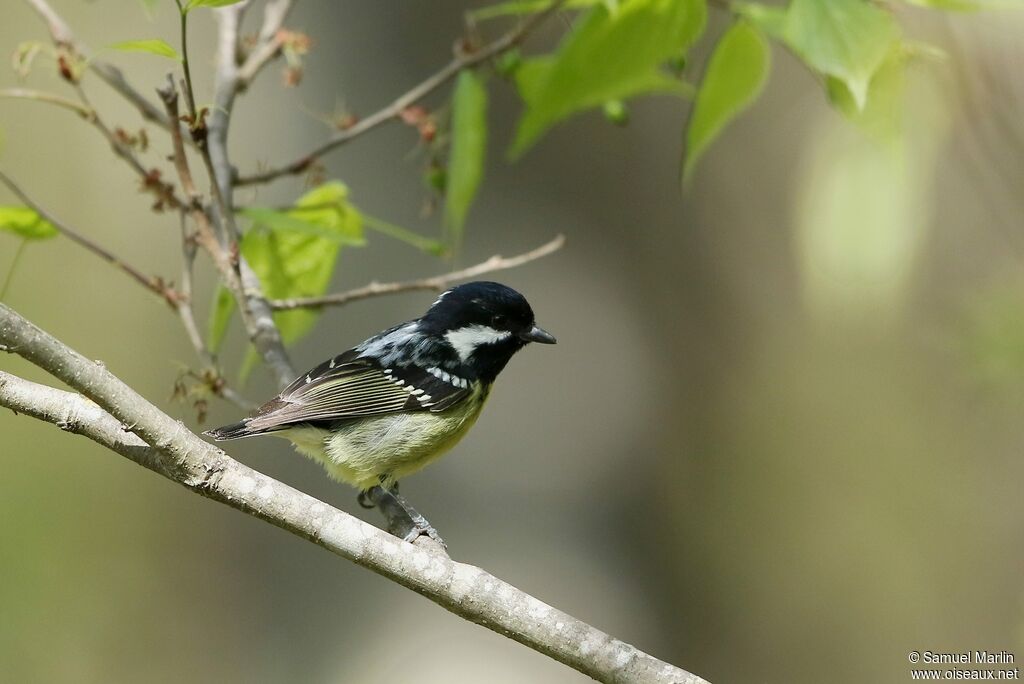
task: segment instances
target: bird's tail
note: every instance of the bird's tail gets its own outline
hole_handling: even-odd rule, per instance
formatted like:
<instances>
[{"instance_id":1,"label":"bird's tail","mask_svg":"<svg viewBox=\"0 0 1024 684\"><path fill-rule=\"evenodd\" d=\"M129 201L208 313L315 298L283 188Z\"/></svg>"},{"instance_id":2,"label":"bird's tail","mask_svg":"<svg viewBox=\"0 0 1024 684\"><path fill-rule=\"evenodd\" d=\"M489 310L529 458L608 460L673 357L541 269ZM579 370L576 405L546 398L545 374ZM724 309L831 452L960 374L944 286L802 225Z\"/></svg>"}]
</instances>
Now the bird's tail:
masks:
<instances>
[{"instance_id":1,"label":"bird's tail","mask_svg":"<svg viewBox=\"0 0 1024 684\"><path fill-rule=\"evenodd\" d=\"M232 440L247 437L266 432L265 429L254 428L250 427L250 420L246 419L239 422L212 429L204 432L203 435L208 436L218 441Z\"/></svg>"}]
</instances>

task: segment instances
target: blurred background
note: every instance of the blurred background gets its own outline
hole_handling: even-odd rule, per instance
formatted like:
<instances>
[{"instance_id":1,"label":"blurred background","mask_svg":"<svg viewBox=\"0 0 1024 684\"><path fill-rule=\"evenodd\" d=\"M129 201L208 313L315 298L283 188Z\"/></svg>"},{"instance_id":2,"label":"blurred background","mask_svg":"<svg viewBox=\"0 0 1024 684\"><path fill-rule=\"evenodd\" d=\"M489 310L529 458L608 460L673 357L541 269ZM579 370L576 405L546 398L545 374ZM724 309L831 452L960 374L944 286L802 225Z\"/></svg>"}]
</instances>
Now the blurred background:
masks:
<instances>
[{"instance_id":1,"label":"blurred background","mask_svg":"<svg viewBox=\"0 0 1024 684\"><path fill-rule=\"evenodd\" d=\"M514 166L503 158L521 107L507 83L493 86L488 171L456 266L525 251L563 231L570 241L560 253L496 277L526 294L558 346L524 350L504 373L478 426L449 456L403 484L403 491L445 536L456 559L476 564L577 617L715 682L852 682L908 680L907 651L1019 650L1024 644L1024 517L1021 400L1024 396L1024 86L1024 15L1010 12L947 15L901 9L907 33L941 47L946 57L923 60L908 72L910 128L895 159L864 143L864 133L831 109L810 73L777 46L767 93L709 150L687 194L679 191L678 166L686 102L648 97L631 105L631 123L619 129L594 112L559 126ZM6 410L0 417L0 680L15 682L577 682L586 678L289 534L192 494L84 440ZM309 33L314 43L300 87L285 89L276 63L236 105L231 142L234 161L243 170L291 158L330 134L322 119L344 106L361 115L372 112L443 64L462 29L462 2L302 1L286 25ZM170 399L174 378L195 359L175 317L148 293L63 238L26 248L5 301L196 428L194 410ZM51 211L148 272L175 278L180 266L176 218L152 214L129 169L73 114L37 103L1 100L2 168ZM326 157L326 177L342 179L364 211L429 235L440 234L438 217L423 218L422 156L413 130L393 123ZM430 305L432 293L413 293L331 309L291 356L303 369ZM153 36L176 43L176 15L166 2L149 18L136 1L54 1L81 41L92 47ZM229 453L258 469L375 523L347 490L275 439L230 444ZM368 248L343 252L333 289L434 274L453 266L373 234ZM0 28L0 52L49 36L26 4L6 3ZM197 15L190 38L199 101L210 101L213 21ZM169 64L155 56L109 54L150 95ZM109 121L137 128L136 115L95 78L85 88ZM238 193L239 203L291 202L304 188L301 177ZM259 369L242 391L256 401L275 394L272 381ZM4 355L0 368L39 381L53 381L21 360ZM44 64L29 79L34 88L62 91L58 77ZM0 234L0 274L7 274L19 241ZM237 369L244 341L236 328L227 341L226 366ZM214 402L206 426L236 420L238 409ZM531 48L549 47L565 27L554 24L531 39ZM153 165L170 153L165 137L151 130ZM201 257L200 310L214 280ZM709 31L720 32L727 18L713 11ZM8 70L0 87L19 83Z\"/></svg>"}]
</instances>

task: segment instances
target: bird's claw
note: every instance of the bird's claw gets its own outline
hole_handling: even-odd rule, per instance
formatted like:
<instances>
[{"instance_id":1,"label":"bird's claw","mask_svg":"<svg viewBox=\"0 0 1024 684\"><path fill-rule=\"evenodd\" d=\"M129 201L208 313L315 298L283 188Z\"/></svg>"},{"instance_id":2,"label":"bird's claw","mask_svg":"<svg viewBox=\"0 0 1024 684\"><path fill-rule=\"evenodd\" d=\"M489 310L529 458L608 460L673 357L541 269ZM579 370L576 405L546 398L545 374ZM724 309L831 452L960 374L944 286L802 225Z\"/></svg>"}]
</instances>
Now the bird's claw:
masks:
<instances>
[{"instance_id":1,"label":"bird's claw","mask_svg":"<svg viewBox=\"0 0 1024 684\"><path fill-rule=\"evenodd\" d=\"M376 508L377 504L370 490L359 491L357 498L357 502L363 509L371 509Z\"/></svg>"},{"instance_id":2,"label":"bird's claw","mask_svg":"<svg viewBox=\"0 0 1024 684\"><path fill-rule=\"evenodd\" d=\"M439 544L443 548L447 550L447 545L435 528L424 520L420 521L414 521L412 529L402 538L407 542L413 543L421 536L426 536Z\"/></svg>"}]
</instances>

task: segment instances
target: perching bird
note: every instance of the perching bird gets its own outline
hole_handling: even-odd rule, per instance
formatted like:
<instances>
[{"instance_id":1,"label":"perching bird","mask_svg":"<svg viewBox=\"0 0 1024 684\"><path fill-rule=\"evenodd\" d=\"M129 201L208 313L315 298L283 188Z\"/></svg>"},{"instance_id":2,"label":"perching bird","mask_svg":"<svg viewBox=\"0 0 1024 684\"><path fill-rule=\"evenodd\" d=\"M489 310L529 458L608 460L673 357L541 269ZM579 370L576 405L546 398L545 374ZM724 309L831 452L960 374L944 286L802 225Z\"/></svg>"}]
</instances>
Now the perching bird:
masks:
<instances>
[{"instance_id":1,"label":"perching bird","mask_svg":"<svg viewBox=\"0 0 1024 684\"><path fill-rule=\"evenodd\" d=\"M220 441L265 434L288 438L298 451L321 463L331 476L365 492L378 485L391 492L399 479L419 470L453 447L475 422L496 378L513 355L529 342L555 344L555 337L536 326L533 311L523 295L508 287L494 282L473 282L456 287L442 294L421 318L397 325L324 362L292 382L285 390L242 421L203 433ZM427 522L399 499L417 528L406 536L410 540L422 533L437 535Z\"/></svg>"}]
</instances>

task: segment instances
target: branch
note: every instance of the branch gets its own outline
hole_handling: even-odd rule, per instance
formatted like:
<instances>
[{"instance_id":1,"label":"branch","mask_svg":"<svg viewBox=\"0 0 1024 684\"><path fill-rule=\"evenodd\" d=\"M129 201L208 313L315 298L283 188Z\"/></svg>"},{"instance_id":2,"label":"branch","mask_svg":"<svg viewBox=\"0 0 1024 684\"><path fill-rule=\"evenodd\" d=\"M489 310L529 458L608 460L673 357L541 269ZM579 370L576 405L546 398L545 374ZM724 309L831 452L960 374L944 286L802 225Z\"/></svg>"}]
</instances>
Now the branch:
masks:
<instances>
[{"instance_id":1,"label":"branch","mask_svg":"<svg viewBox=\"0 0 1024 684\"><path fill-rule=\"evenodd\" d=\"M30 7L35 10L46 23L53 42L59 46L63 46L72 47L74 38L72 33L69 27L57 13L51 8L45 0L26 0Z\"/></svg>"},{"instance_id":2,"label":"branch","mask_svg":"<svg viewBox=\"0 0 1024 684\"><path fill-rule=\"evenodd\" d=\"M279 32L293 5L293 0L268 0L264 10L263 22L257 38L257 43L237 72L238 83L236 88L243 90L248 87L262 69L281 53L281 42L279 36Z\"/></svg>"},{"instance_id":3,"label":"branch","mask_svg":"<svg viewBox=\"0 0 1024 684\"><path fill-rule=\"evenodd\" d=\"M347 291L322 296L277 300L271 300L271 306L276 310L288 310L302 308L318 308L326 306L341 306L360 299L411 291L424 290L441 291L451 283L476 277L486 274L517 267L548 255L562 248L565 243L565 235L559 235L552 240L530 251L513 257L506 258L496 254L483 262L467 268L427 278L417 280L382 283L373 282L365 286Z\"/></svg>"},{"instance_id":4,"label":"branch","mask_svg":"<svg viewBox=\"0 0 1024 684\"><path fill-rule=\"evenodd\" d=\"M98 405L79 395L31 382L0 370L0 404L18 414L26 415L55 425L67 432L85 436L103 446L151 470L163 474L166 468L162 454L131 432Z\"/></svg>"},{"instance_id":5,"label":"branch","mask_svg":"<svg viewBox=\"0 0 1024 684\"><path fill-rule=\"evenodd\" d=\"M161 297L173 307L181 296L161 278L144 274L139 270L128 264L108 250L70 227L58 219L30 197L10 178L0 170L0 182L4 185L20 200L56 228L58 232L97 256L119 269L148 290Z\"/></svg>"},{"instance_id":6,"label":"branch","mask_svg":"<svg viewBox=\"0 0 1024 684\"><path fill-rule=\"evenodd\" d=\"M21 99L38 101L56 105L65 108L74 112L83 118L87 119L93 115L93 110L89 107L74 101L55 94L27 89L19 88L0 89L0 98Z\"/></svg>"},{"instance_id":7,"label":"branch","mask_svg":"<svg viewBox=\"0 0 1024 684\"><path fill-rule=\"evenodd\" d=\"M0 350L12 351L72 386L98 405L99 409L80 396L31 383L0 372L0 405L57 424L84 435L194 491L295 534L421 594L455 614L507 636L603 682L699 684L706 680L644 653L539 600L476 567L463 564L405 543L347 514L239 463L205 442L141 397L97 362L90 361L20 316L6 305L0 304Z\"/></svg>"},{"instance_id":8,"label":"branch","mask_svg":"<svg viewBox=\"0 0 1024 684\"><path fill-rule=\"evenodd\" d=\"M238 234L233 207L234 171L231 166L227 146L228 130L234 101L239 89L237 62L239 24L247 2L214 10L218 23L218 42L214 92L214 105L209 122L206 145L201 146L202 156L211 180L212 190L220 214L219 218L233 251L237 252ZM236 264L243 295L238 305L249 338L274 376L279 387L284 388L297 374L286 351L270 305L262 293L262 283L242 255L238 255Z\"/></svg>"},{"instance_id":9,"label":"branch","mask_svg":"<svg viewBox=\"0 0 1024 684\"><path fill-rule=\"evenodd\" d=\"M303 173L320 157L387 122L399 118L402 112L425 97L457 75L461 70L474 67L485 61L519 45L530 33L563 5L565 0L552 4L548 9L531 17L493 42L486 45L471 53L459 54L441 69L396 99L389 105L360 120L351 127L333 134L327 141L290 163L236 179L236 186L267 183L283 176Z\"/></svg>"}]
</instances>

